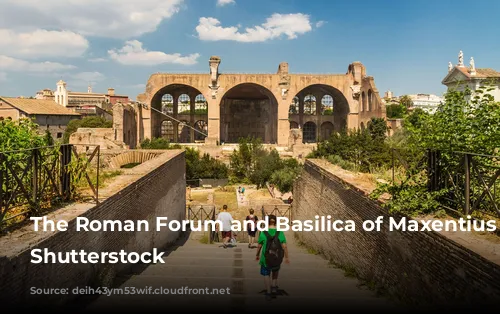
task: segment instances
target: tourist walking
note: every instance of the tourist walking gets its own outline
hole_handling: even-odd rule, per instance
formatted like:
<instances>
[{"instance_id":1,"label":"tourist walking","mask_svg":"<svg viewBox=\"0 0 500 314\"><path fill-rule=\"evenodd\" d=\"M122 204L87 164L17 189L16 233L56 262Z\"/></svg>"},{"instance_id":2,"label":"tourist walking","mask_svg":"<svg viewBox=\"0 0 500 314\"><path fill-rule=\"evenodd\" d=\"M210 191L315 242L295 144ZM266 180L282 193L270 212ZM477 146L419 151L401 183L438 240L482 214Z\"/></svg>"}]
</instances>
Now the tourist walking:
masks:
<instances>
[{"instance_id":1,"label":"tourist walking","mask_svg":"<svg viewBox=\"0 0 500 314\"><path fill-rule=\"evenodd\" d=\"M249 242L248 247L251 248L254 246L255 242L255 238L257 230L256 224L258 220L258 216L254 215L254 210L250 208L249 212L249 216L248 214L245 219L245 223L247 224L247 228L248 238Z\"/></svg>"},{"instance_id":2,"label":"tourist walking","mask_svg":"<svg viewBox=\"0 0 500 314\"><path fill-rule=\"evenodd\" d=\"M268 215L269 223L268 230L260 232L258 242L258 248L256 256L256 260L259 261L259 265L261 266L260 273L264 278L266 292L265 294L266 300L270 300L271 298L275 297L278 292L278 279L279 273L283 259L287 265L289 262L289 257L286 242L286 238L283 232L276 230L276 215Z\"/></svg>"},{"instance_id":3,"label":"tourist walking","mask_svg":"<svg viewBox=\"0 0 500 314\"><path fill-rule=\"evenodd\" d=\"M228 207L227 205L223 205L223 207L221 211L218 215L216 221L219 221L221 225L221 234L223 241L223 247L226 248L229 242L232 238L231 226L233 221L233 219L232 215L228 212L227 213Z\"/></svg>"}]
</instances>

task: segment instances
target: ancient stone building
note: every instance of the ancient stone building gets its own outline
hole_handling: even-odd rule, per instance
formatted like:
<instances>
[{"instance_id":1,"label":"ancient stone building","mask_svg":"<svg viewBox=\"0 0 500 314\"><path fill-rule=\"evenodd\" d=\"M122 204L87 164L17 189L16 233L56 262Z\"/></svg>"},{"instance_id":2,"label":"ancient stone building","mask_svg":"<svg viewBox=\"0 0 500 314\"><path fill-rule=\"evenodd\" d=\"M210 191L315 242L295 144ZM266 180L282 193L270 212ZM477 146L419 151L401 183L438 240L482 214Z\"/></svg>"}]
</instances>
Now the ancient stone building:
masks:
<instances>
[{"instance_id":1,"label":"ancient stone building","mask_svg":"<svg viewBox=\"0 0 500 314\"><path fill-rule=\"evenodd\" d=\"M137 96L137 101L142 104L140 121L138 121L138 140L154 137L165 137L175 142L204 142L208 144L225 143L236 143L239 137L253 136L261 138L266 143L285 146L289 144L290 129L301 129L303 143L315 142L326 138L334 131L339 131L344 128L363 128L372 117L385 117L385 110L372 76L366 76L366 68L359 61L349 64L346 74L290 74L287 62L280 63L276 74L226 74L219 72L220 58L214 56L209 59L210 72L203 74L190 74L156 73L149 78L145 92Z\"/></svg>"}]
</instances>

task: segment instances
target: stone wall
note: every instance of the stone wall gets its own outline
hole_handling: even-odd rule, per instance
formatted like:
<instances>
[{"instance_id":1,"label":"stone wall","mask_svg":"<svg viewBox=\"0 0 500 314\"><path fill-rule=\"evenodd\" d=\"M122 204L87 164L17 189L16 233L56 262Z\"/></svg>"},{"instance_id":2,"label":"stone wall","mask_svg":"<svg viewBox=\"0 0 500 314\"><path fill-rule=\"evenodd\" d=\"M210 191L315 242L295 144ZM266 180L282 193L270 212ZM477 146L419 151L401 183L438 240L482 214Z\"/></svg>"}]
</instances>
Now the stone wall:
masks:
<instances>
[{"instance_id":1,"label":"stone wall","mask_svg":"<svg viewBox=\"0 0 500 314\"><path fill-rule=\"evenodd\" d=\"M333 220L354 220L356 224L356 232L296 232L299 239L317 251L321 252L336 264L356 272L359 277L384 289L390 294L415 303L426 303L449 305L473 304L477 302L482 305L500 300L500 266L488 260L435 232L412 232L388 231L388 213L357 188L317 165L314 161L308 160L301 176L294 185L293 219L314 219L315 215L325 216L331 215ZM380 232L365 232L362 228L362 222L366 220L374 220L381 215L385 216L385 224Z\"/></svg>"},{"instance_id":2,"label":"stone wall","mask_svg":"<svg viewBox=\"0 0 500 314\"><path fill-rule=\"evenodd\" d=\"M31 264L31 249L46 248L53 252L66 252L71 250L91 252L118 252L122 249L127 252L150 252L155 248L162 249L177 239L180 232L172 232L165 228L160 232L155 231L156 217L165 216L170 220L178 220L185 219L185 163L184 152L169 152L142 165L145 174L99 204L79 214L91 220L148 220L152 231L123 232L75 232L76 213L70 221L67 231L54 233L34 243L33 238L40 237L41 233L28 232L6 236L11 238L2 242L0 254L0 303L3 307L10 304L36 304L41 307L45 305L57 305L72 299L75 295L30 295L30 287L49 288L99 287L110 286L117 274L130 271L134 264L80 264L61 264ZM64 208L53 214L59 219L68 215ZM19 247L13 249L17 242Z\"/></svg>"},{"instance_id":3,"label":"stone wall","mask_svg":"<svg viewBox=\"0 0 500 314\"><path fill-rule=\"evenodd\" d=\"M137 138L137 115L134 106L127 104L118 103L113 106L113 118L114 140L120 142L122 142L130 148L134 148L138 145Z\"/></svg>"},{"instance_id":4,"label":"stone wall","mask_svg":"<svg viewBox=\"0 0 500 314\"><path fill-rule=\"evenodd\" d=\"M92 148L99 145L101 150L124 149L128 147L121 141L114 141L116 129L110 128L78 128L76 132L70 135L69 143L76 145L78 152L84 152L87 150L86 146L90 146Z\"/></svg>"}]
</instances>

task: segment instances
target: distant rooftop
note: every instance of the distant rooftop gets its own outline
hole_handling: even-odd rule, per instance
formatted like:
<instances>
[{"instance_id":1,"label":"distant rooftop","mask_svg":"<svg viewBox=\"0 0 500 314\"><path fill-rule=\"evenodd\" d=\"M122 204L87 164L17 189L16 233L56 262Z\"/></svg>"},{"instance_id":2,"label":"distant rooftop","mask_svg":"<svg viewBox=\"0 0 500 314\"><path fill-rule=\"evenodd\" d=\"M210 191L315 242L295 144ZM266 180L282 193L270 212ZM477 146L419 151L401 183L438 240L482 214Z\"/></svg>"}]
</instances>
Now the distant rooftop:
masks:
<instances>
[{"instance_id":1,"label":"distant rooftop","mask_svg":"<svg viewBox=\"0 0 500 314\"><path fill-rule=\"evenodd\" d=\"M79 116L79 114L72 111L56 103L55 101L51 100L32 99L24 98L0 97L0 100L2 100L16 108L28 114L39 115L72 115Z\"/></svg>"}]
</instances>

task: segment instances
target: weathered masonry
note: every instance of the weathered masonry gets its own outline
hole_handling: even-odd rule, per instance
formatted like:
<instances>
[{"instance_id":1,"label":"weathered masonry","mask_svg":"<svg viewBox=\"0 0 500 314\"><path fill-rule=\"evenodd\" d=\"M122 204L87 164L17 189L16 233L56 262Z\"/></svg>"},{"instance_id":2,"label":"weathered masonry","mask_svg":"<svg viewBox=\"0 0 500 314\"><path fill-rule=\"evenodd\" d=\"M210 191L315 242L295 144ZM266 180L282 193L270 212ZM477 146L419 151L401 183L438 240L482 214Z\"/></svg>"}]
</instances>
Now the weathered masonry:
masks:
<instances>
[{"instance_id":1,"label":"weathered masonry","mask_svg":"<svg viewBox=\"0 0 500 314\"><path fill-rule=\"evenodd\" d=\"M304 143L313 142L327 138L332 132L346 128L364 128L371 117L385 117L385 107L382 103L373 78L367 75L363 63L355 62L349 65L346 74L290 74L288 63L284 62L279 65L277 74L227 74L219 72L220 58L214 56L209 59L210 73L202 74L187 74L155 73L149 78L145 92L137 96L141 114L137 115L138 123L138 142L145 138L164 137L174 142L188 143L203 142L208 144L225 143L236 143L239 137L253 136L261 139L265 143L287 146L291 129L302 129Z\"/></svg>"},{"instance_id":2,"label":"weathered masonry","mask_svg":"<svg viewBox=\"0 0 500 314\"><path fill-rule=\"evenodd\" d=\"M31 249L47 249L51 252L69 252L73 250L89 252L135 252L139 253L152 252L155 247L159 250L177 240L180 233L164 229L161 233L154 230L121 232L105 231L75 231L76 217L83 217L89 220L103 221L108 220L133 221L146 220L150 226L155 226L157 217L167 217L173 220L182 220L186 218L185 208L186 200L185 163L184 152L172 150L164 153L135 167L133 175L125 175L120 184L129 183L112 194L98 205L74 204L49 214L52 220L68 220L68 231L52 233L34 232L32 226L20 229L0 238L0 303L4 306L11 304L35 305L39 307L48 305L55 306L63 304L78 296L71 294L32 294L32 287L39 289L61 288L90 287L110 287L117 275L123 273L130 273L134 264L112 263L60 263L36 264L31 262Z\"/></svg>"},{"instance_id":3,"label":"weathered masonry","mask_svg":"<svg viewBox=\"0 0 500 314\"><path fill-rule=\"evenodd\" d=\"M358 227L355 232L306 232L296 233L300 240L320 252L337 264L354 271L362 278L387 290L391 294L413 302L448 305L489 305L500 300L500 266L436 232L418 232L388 231L389 214L374 201L365 196L362 191L326 170L313 160L307 160L304 171L294 187L293 219L303 220L312 219L315 215L324 216L330 215L340 220L353 220L360 228L364 220L374 220L379 216L385 216L384 224L380 232L367 232Z\"/></svg>"}]
</instances>

